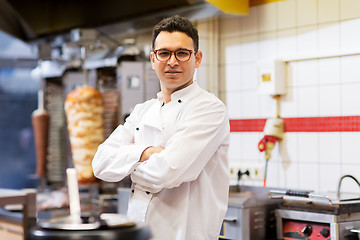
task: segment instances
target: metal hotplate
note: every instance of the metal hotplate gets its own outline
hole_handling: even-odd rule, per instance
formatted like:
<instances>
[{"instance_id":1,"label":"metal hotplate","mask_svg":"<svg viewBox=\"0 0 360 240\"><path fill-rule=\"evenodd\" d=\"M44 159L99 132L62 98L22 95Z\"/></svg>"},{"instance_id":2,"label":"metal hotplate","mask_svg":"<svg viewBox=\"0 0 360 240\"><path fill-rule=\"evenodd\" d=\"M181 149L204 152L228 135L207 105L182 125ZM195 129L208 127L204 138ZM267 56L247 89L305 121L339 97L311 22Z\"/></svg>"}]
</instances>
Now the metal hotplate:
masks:
<instances>
[{"instance_id":1,"label":"metal hotplate","mask_svg":"<svg viewBox=\"0 0 360 240\"><path fill-rule=\"evenodd\" d=\"M228 205L232 207L239 208L251 208L267 206L272 205L278 205L283 201L280 199L273 199L269 198L269 193L270 189L268 188L263 187L247 186L242 185L237 187L235 190L231 189L233 191L230 191L229 196Z\"/></svg>"},{"instance_id":2,"label":"metal hotplate","mask_svg":"<svg viewBox=\"0 0 360 240\"><path fill-rule=\"evenodd\" d=\"M283 203L281 204L281 208L287 209L302 210L314 212L321 212L334 214L336 215L349 213L360 212L360 194L344 193L338 194L333 192L323 193L306 192L289 190L285 191L271 190L269 194L271 198L283 198Z\"/></svg>"}]
</instances>

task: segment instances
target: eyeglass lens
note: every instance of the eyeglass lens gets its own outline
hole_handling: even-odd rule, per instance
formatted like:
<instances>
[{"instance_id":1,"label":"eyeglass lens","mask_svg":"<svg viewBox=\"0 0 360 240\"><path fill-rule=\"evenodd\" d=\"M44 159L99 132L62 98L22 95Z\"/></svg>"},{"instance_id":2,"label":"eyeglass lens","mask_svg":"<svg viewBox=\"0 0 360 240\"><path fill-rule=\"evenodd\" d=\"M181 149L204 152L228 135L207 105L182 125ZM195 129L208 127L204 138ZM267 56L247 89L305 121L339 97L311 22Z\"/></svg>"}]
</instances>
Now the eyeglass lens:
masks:
<instances>
[{"instance_id":1,"label":"eyeglass lens","mask_svg":"<svg viewBox=\"0 0 360 240\"><path fill-rule=\"evenodd\" d=\"M190 58L191 54L191 50L178 50L174 52L167 50L160 50L156 51L157 60L162 61L166 61L170 59L173 52L175 54L175 58L179 61L188 61Z\"/></svg>"}]
</instances>

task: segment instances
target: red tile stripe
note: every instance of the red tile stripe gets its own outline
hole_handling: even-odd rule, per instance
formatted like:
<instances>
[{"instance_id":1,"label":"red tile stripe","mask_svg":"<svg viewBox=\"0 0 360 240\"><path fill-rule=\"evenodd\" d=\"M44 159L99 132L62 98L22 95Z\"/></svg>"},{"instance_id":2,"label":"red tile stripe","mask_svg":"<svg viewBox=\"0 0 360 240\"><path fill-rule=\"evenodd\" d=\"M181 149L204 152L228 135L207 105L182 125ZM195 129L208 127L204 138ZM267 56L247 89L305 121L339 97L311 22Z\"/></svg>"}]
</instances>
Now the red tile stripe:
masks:
<instances>
[{"instance_id":1,"label":"red tile stripe","mask_svg":"<svg viewBox=\"0 0 360 240\"><path fill-rule=\"evenodd\" d=\"M285 132L353 132L360 131L360 116L334 116L332 117L312 117L290 118L284 118L285 128ZM230 119L230 128L231 132L262 132L267 119Z\"/></svg>"}]
</instances>

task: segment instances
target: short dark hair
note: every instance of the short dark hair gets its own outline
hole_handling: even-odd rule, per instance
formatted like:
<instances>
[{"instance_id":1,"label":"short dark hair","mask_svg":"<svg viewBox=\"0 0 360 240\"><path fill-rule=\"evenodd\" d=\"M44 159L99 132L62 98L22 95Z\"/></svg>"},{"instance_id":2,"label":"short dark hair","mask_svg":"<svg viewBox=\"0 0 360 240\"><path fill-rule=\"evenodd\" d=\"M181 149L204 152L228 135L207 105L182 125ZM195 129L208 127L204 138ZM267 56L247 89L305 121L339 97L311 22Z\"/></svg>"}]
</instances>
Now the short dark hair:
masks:
<instances>
[{"instance_id":1,"label":"short dark hair","mask_svg":"<svg viewBox=\"0 0 360 240\"><path fill-rule=\"evenodd\" d=\"M175 15L167 18L165 18L156 25L153 30L152 37L152 49L154 50L155 45L155 41L159 33L163 31L172 32L182 32L188 35L193 40L194 44L194 49L197 53L199 46L199 38L197 29L195 27L189 19L178 15Z\"/></svg>"}]
</instances>

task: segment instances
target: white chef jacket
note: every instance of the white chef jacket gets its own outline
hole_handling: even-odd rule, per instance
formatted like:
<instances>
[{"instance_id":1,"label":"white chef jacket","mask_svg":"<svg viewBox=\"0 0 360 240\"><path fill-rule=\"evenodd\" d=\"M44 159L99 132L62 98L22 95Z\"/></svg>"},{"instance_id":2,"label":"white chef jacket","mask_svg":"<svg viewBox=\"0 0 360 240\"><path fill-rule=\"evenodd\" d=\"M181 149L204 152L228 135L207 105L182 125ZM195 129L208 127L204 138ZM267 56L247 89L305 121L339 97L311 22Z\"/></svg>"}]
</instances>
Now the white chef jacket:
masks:
<instances>
[{"instance_id":1,"label":"white chef jacket","mask_svg":"<svg viewBox=\"0 0 360 240\"><path fill-rule=\"evenodd\" d=\"M137 105L124 124L119 126L104 143L100 145L92 163L95 176L106 181L119 181L130 174L132 183L128 209L128 216L132 219L138 221L144 221L149 225L155 240L205 240L218 239L223 219L227 210L229 183L229 171L227 157L229 141L229 121L226 109L223 103L213 95L202 89L195 82L189 86L172 94L170 102L164 105L160 92L157 99L153 99ZM150 146L160 146L164 148L162 152L153 154L146 162L138 162L143 151Z\"/></svg>"}]
</instances>

